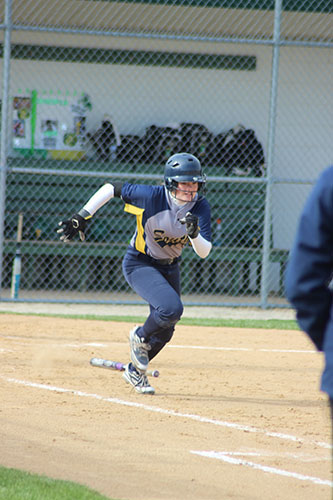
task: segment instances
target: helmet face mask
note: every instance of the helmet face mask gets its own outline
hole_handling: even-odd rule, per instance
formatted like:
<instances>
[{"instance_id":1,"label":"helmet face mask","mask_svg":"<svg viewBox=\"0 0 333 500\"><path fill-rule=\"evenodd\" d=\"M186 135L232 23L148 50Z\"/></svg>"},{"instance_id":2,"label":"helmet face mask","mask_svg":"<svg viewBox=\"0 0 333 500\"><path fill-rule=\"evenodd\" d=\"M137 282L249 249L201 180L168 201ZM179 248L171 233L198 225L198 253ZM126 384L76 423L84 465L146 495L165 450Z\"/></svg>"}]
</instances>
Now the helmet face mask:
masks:
<instances>
[{"instance_id":1,"label":"helmet face mask","mask_svg":"<svg viewBox=\"0 0 333 500\"><path fill-rule=\"evenodd\" d=\"M166 162L164 172L164 179L166 188L172 192L176 190L179 182L185 182L198 183L198 192L203 191L206 181L206 176L203 174L200 162L195 156L187 153L178 153L171 156Z\"/></svg>"}]
</instances>

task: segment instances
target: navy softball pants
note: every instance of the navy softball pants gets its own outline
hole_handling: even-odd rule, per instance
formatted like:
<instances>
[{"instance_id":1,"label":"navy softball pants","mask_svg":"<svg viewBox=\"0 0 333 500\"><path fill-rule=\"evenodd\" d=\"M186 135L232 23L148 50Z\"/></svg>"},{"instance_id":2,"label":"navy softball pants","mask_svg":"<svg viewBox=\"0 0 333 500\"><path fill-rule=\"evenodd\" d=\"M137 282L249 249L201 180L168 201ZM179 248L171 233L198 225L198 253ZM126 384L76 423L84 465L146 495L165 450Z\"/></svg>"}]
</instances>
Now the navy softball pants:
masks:
<instances>
[{"instance_id":1,"label":"navy softball pants","mask_svg":"<svg viewBox=\"0 0 333 500\"><path fill-rule=\"evenodd\" d=\"M154 264L149 258L142 254L137 254L135 250L128 250L123 260L123 272L126 280L133 290L149 304L150 308L150 313L146 321L140 328L138 332L139 336L144 338L146 342L150 344L151 348L149 352L149 360L153 359L158 353L172 337L175 328L175 324L179 321L183 312L183 305L180 298L180 273L178 263L167 265L158 265L155 260Z\"/></svg>"}]
</instances>

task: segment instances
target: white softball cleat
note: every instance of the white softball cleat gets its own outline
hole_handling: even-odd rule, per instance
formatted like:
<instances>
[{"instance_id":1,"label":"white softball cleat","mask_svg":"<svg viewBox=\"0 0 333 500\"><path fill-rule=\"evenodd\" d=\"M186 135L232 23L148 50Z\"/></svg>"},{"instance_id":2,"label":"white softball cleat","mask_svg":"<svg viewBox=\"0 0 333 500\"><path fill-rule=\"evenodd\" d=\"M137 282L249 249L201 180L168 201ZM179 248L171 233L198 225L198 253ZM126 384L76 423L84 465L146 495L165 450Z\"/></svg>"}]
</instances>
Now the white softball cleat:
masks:
<instances>
[{"instance_id":1,"label":"white softball cleat","mask_svg":"<svg viewBox=\"0 0 333 500\"><path fill-rule=\"evenodd\" d=\"M136 369L140 372L145 373L148 367L149 361L148 352L152 347L146 342L144 338L140 337L137 332L140 327L136 326L131 330L129 335L130 347L131 360Z\"/></svg>"},{"instance_id":2,"label":"white softball cleat","mask_svg":"<svg viewBox=\"0 0 333 500\"><path fill-rule=\"evenodd\" d=\"M127 364L124 372L122 376L125 381L129 384L133 386L136 392L143 394L148 394L152 395L155 393L155 389L150 385L147 377L145 374L139 373L131 363Z\"/></svg>"}]
</instances>

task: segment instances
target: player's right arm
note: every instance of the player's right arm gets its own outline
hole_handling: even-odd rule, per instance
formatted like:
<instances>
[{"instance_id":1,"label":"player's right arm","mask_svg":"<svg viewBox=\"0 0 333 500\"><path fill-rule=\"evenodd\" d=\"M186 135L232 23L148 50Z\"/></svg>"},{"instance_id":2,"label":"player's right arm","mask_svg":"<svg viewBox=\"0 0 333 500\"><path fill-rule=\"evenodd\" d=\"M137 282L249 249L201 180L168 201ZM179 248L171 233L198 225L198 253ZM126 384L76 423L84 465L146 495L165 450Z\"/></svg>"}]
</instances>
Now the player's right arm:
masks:
<instances>
[{"instance_id":1,"label":"player's right arm","mask_svg":"<svg viewBox=\"0 0 333 500\"><path fill-rule=\"evenodd\" d=\"M71 218L59 222L60 229L56 230L61 235L59 239L65 242L69 241L75 237L78 233L82 242L85 238L85 231L88 220L92 218L99 208L100 208L112 198L121 196L121 191L123 184L122 182L105 183L88 201L81 209L78 213L73 214Z\"/></svg>"}]
</instances>

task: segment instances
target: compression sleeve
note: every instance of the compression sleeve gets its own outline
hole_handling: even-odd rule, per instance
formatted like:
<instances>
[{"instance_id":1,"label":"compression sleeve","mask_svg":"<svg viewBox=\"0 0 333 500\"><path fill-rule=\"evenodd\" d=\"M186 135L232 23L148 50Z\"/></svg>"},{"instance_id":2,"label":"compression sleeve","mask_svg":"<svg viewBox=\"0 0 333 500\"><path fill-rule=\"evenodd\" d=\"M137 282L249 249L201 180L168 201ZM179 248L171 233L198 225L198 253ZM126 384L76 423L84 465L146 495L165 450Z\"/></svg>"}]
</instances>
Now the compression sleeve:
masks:
<instances>
[{"instance_id":1,"label":"compression sleeve","mask_svg":"<svg viewBox=\"0 0 333 500\"><path fill-rule=\"evenodd\" d=\"M212 246L212 243L201 236L200 232L197 237L193 239L191 237L190 240L194 250L198 256L202 258L206 258L209 254L211 250Z\"/></svg>"},{"instance_id":2,"label":"compression sleeve","mask_svg":"<svg viewBox=\"0 0 333 500\"><path fill-rule=\"evenodd\" d=\"M95 213L95 212L111 199L117 196L120 197L121 192L121 188L123 183L117 182L111 183L107 183L102 186L88 201L83 207L82 209L88 212L92 217Z\"/></svg>"}]
</instances>

